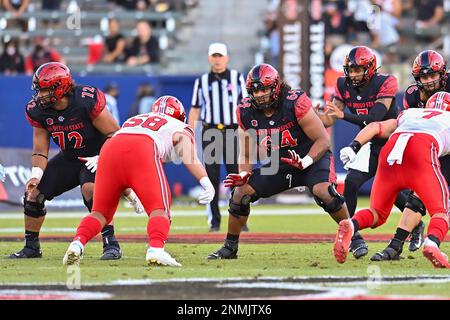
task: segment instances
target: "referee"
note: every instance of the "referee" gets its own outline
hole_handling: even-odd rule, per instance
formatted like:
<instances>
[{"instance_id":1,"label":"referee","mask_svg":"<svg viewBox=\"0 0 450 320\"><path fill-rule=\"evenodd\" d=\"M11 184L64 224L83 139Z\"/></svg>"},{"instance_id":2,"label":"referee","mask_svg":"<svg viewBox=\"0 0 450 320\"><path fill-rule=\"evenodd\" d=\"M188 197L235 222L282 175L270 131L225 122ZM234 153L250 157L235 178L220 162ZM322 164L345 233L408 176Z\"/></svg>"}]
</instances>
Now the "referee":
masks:
<instances>
[{"instance_id":1,"label":"referee","mask_svg":"<svg viewBox=\"0 0 450 320\"><path fill-rule=\"evenodd\" d=\"M189 113L188 122L191 127L195 129L195 124L200 118L203 124L202 133L203 138L207 129L220 130L223 146L221 151L219 148L212 148L221 155L213 154L214 160L221 159L233 159L232 163L224 162L228 173L238 173L237 154L237 138L234 134L234 148L226 148L227 143L226 136L226 130L231 129L236 130L238 126L236 115L236 109L242 98L246 97L247 93L244 78L241 73L235 70L231 70L227 68L228 60L227 48L225 44L221 43L213 43L209 45L208 56L208 60L211 67L211 71L202 75L195 80L191 108ZM213 184L216 192L214 199L208 206L208 221L210 228L209 232L218 232L220 228L221 216L218 203L219 199L220 171L220 162L213 161L204 157L205 167L209 178ZM202 138L202 147L203 151L212 143L218 143L216 140L206 141ZM232 151L232 156L225 156Z\"/></svg>"}]
</instances>

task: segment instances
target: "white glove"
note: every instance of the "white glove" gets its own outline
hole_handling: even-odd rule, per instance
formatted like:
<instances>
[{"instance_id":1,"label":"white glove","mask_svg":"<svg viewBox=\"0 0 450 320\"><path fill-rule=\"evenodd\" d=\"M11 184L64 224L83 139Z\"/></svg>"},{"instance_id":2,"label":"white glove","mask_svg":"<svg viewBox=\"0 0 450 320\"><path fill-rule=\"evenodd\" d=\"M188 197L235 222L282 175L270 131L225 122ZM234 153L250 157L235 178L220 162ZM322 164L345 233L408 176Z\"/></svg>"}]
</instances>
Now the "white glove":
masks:
<instances>
[{"instance_id":1,"label":"white glove","mask_svg":"<svg viewBox=\"0 0 450 320\"><path fill-rule=\"evenodd\" d=\"M4 182L5 180L6 175L5 171L5 167L4 169L3 165L0 164L0 181Z\"/></svg>"},{"instance_id":2,"label":"white glove","mask_svg":"<svg viewBox=\"0 0 450 320\"><path fill-rule=\"evenodd\" d=\"M356 155L356 154L352 148L348 146L340 150L340 159L343 163L345 166L348 162L352 162L355 159Z\"/></svg>"},{"instance_id":3,"label":"white glove","mask_svg":"<svg viewBox=\"0 0 450 320\"><path fill-rule=\"evenodd\" d=\"M198 200L200 204L209 204L213 199L215 195L215 190L209 178L207 177L203 177L199 182L202 187L205 190L199 195Z\"/></svg>"},{"instance_id":4,"label":"white glove","mask_svg":"<svg viewBox=\"0 0 450 320\"><path fill-rule=\"evenodd\" d=\"M93 173L95 173L97 169L98 160L99 156L97 154L96 156L90 157L78 157L79 160L85 162L85 165L89 171L90 170Z\"/></svg>"},{"instance_id":5,"label":"white glove","mask_svg":"<svg viewBox=\"0 0 450 320\"><path fill-rule=\"evenodd\" d=\"M137 196L133 190L131 190L130 194L127 196L125 196L131 206L133 206L134 210L137 214L141 214L141 213L145 212L145 210L140 200Z\"/></svg>"}]
</instances>

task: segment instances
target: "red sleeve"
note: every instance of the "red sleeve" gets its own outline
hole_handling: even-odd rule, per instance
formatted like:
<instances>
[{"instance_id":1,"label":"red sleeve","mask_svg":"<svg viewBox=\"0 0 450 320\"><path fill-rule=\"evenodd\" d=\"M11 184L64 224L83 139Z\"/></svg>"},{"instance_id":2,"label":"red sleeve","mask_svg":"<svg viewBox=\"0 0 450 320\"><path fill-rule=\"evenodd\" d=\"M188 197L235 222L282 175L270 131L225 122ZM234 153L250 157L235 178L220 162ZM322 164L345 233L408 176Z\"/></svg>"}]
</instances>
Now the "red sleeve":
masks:
<instances>
[{"instance_id":1,"label":"red sleeve","mask_svg":"<svg viewBox=\"0 0 450 320\"><path fill-rule=\"evenodd\" d=\"M104 95L102 91L98 89L97 88L96 97L97 97L96 102L90 113L90 117L92 120L96 118L104 109L106 105L106 100Z\"/></svg>"},{"instance_id":2,"label":"red sleeve","mask_svg":"<svg viewBox=\"0 0 450 320\"><path fill-rule=\"evenodd\" d=\"M340 101L343 102L344 102L344 100L341 93L339 89L338 82L336 82L336 84L334 88L334 98L335 98Z\"/></svg>"},{"instance_id":3,"label":"red sleeve","mask_svg":"<svg viewBox=\"0 0 450 320\"><path fill-rule=\"evenodd\" d=\"M296 117L299 122L305 115L311 109L312 105L310 98L305 94L307 93L303 93L297 100L294 108Z\"/></svg>"},{"instance_id":4,"label":"red sleeve","mask_svg":"<svg viewBox=\"0 0 450 320\"><path fill-rule=\"evenodd\" d=\"M38 122L32 119L27 113L26 111L25 114L26 118L31 125L31 126L39 128L43 128L43 126Z\"/></svg>"},{"instance_id":5,"label":"red sleeve","mask_svg":"<svg viewBox=\"0 0 450 320\"><path fill-rule=\"evenodd\" d=\"M397 79L393 76L389 76L384 82L381 87L378 93L376 98L378 99L383 98L394 98L398 91L398 86Z\"/></svg>"}]
</instances>

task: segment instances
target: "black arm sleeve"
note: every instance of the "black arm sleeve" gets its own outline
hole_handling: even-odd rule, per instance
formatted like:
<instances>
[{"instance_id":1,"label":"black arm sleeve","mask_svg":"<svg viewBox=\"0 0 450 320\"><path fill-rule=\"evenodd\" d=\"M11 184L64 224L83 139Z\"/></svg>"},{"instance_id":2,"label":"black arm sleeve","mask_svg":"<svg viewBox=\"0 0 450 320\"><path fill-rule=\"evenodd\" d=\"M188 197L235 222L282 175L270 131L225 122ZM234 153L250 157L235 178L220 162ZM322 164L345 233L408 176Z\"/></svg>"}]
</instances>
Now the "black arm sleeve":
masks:
<instances>
[{"instance_id":1,"label":"black arm sleeve","mask_svg":"<svg viewBox=\"0 0 450 320\"><path fill-rule=\"evenodd\" d=\"M386 107L383 103L379 102L378 102L370 109L369 114L365 115L361 114L357 115L348 113L344 113L344 117L343 120L345 120L351 123L361 126L365 126L372 122L379 121L383 119L387 112L388 111Z\"/></svg>"}]
</instances>

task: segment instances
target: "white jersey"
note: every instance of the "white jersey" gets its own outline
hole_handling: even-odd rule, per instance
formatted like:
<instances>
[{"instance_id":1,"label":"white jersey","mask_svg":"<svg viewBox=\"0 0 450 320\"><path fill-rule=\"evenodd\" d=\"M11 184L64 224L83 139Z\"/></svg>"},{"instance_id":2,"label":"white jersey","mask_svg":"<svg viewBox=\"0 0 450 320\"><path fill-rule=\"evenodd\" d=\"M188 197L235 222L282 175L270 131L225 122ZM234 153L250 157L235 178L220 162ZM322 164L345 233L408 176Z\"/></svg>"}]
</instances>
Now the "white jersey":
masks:
<instances>
[{"instance_id":1,"label":"white jersey","mask_svg":"<svg viewBox=\"0 0 450 320\"><path fill-rule=\"evenodd\" d=\"M394 133L403 132L414 133L416 132L425 133L433 136L439 145L439 156L445 155L450 153L450 112L438 109L424 108L411 108L403 111L397 118L398 126Z\"/></svg>"},{"instance_id":2,"label":"white jersey","mask_svg":"<svg viewBox=\"0 0 450 320\"><path fill-rule=\"evenodd\" d=\"M173 142L173 134L177 132L187 134L194 142L194 137L193 130L185 123L170 116L160 113L151 112L146 114L141 114L128 119L122 126L122 128L113 135L124 134L136 134L147 135L155 142L160 159L164 161L170 160L174 160L172 156L174 153L172 152L174 147Z\"/></svg>"}]
</instances>

